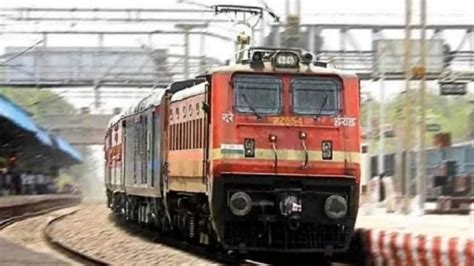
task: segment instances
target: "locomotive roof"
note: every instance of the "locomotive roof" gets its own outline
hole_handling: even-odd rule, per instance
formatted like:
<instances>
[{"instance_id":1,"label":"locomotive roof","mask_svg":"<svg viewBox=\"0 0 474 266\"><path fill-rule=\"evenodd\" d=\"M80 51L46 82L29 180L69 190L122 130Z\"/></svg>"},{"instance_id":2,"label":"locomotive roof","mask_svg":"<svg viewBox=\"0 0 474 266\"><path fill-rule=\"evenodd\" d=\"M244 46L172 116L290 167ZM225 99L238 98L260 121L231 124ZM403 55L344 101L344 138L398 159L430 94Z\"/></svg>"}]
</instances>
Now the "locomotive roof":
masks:
<instances>
[{"instance_id":1,"label":"locomotive roof","mask_svg":"<svg viewBox=\"0 0 474 266\"><path fill-rule=\"evenodd\" d=\"M162 89L155 91L143 98L125 108L122 112L112 117L110 121L109 122L108 127L112 126L118 122L121 119L128 116L139 113L153 106L156 106L160 104L162 98L165 93L166 89Z\"/></svg>"},{"instance_id":2,"label":"locomotive roof","mask_svg":"<svg viewBox=\"0 0 474 266\"><path fill-rule=\"evenodd\" d=\"M207 82L203 82L196 85L190 87L186 89L179 91L172 96L172 102L177 101L196 95L200 94L205 92L205 90Z\"/></svg>"},{"instance_id":3,"label":"locomotive roof","mask_svg":"<svg viewBox=\"0 0 474 266\"><path fill-rule=\"evenodd\" d=\"M109 120L108 127L109 128L118 122L122 116L122 114L120 113L114 116Z\"/></svg>"},{"instance_id":4,"label":"locomotive roof","mask_svg":"<svg viewBox=\"0 0 474 266\"><path fill-rule=\"evenodd\" d=\"M159 106L163 97L165 93L168 88L158 90L132 104L126 108L120 113L111 118L109 122L108 127L110 127L114 125L123 118L135 114L140 113L150 108L150 107ZM180 91L172 95L172 102L177 101L199 94L204 93L206 86L206 82L203 82Z\"/></svg>"},{"instance_id":5,"label":"locomotive roof","mask_svg":"<svg viewBox=\"0 0 474 266\"><path fill-rule=\"evenodd\" d=\"M209 72L214 73L225 72L223 73L232 72L245 72L268 73L278 73L307 74L311 73L316 74L333 74L345 77L357 77L354 73L341 70L333 68L323 67L316 66L312 64L307 65L300 63L298 69L276 69L272 66L271 62L263 62L264 66L263 68L257 69L252 68L250 63L241 63L237 64L218 67L214 68Z\"/></svg>"}]
</instances>

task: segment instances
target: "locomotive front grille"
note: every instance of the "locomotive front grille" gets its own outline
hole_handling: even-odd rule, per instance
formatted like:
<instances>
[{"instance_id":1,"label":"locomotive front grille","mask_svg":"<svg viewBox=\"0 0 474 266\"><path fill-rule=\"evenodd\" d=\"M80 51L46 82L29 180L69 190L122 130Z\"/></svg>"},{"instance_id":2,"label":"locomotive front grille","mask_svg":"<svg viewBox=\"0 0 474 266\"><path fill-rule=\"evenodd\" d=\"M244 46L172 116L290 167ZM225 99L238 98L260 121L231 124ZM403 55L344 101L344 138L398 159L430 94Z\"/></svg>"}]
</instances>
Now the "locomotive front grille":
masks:
<instances>
[{"instance_id":1,"label":"locomotive front grille","mask_svg":"<svg viewBox=\"0 0 474 266\"><path fill-rule=\"evenodd\" d=\"M259 226L254 223L243 223L227 222L225 225L225 237L224 241L228 246L237 247L244 245L246 249L251 250L269 249L288 250L318 250L325 251L329 249L336 251L345 250L352 232L348 226L335 224L319 224L304 223L296 230L289 229L286 224L278 223L267 226L268 230L262 230L264 226Z\"/></svg>"},{"instance_id":2,"label":"locomotive front grille","mask_svg":"<svg viewBox=\"0 0 474 266\"><path fill-rule=\"evenodd\" d=\"M343 251L347 248L354 228L358 200L357 191L354 180L327 178L286 179L279 177L261 177L257 179L238 176L229 176L221 179L222 183L218 184L217 189L222 189L220 203L216 202L217 207L216 212L221 214L217 220L222 241L227 248L232 249L281 251L336 252ZM335 195L345 200L347 213L339 217L328 217L326 201ZM231 197L240 193L246 194L247 201L244 205L248 205L251 198L251 209L244 213L239 213L232 209Z\"/></svg>"}]
</instances>

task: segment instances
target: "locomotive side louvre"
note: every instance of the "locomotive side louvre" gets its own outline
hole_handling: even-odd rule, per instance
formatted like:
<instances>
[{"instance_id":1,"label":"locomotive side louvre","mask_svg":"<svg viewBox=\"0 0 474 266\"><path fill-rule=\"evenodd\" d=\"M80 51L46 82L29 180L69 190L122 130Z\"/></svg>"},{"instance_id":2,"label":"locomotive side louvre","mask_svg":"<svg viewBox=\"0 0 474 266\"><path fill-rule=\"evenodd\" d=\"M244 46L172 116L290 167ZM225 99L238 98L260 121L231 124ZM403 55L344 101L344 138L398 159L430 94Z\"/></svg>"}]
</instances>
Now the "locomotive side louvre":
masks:
<instances>
[{"instance_id":1,"label":"locomotive side louvre","mask_svg":"<svg viewBox=\"0 0 474 266\"><path fill-rule=\"evenodd\" d=\"M138 104L135 109L128 114L126 112L122 120L122 124L124 128L124 132L123 136L124 142L124 158L125 164L123 177L125 181L125 190L128 194L149 197L160 197L162 193L161 188L161 171L162 159L161 142L162 126L163 120L160 116L161 109L159 104L165 92L161 92L144 99Z\"/></svg>"}]
</instances>

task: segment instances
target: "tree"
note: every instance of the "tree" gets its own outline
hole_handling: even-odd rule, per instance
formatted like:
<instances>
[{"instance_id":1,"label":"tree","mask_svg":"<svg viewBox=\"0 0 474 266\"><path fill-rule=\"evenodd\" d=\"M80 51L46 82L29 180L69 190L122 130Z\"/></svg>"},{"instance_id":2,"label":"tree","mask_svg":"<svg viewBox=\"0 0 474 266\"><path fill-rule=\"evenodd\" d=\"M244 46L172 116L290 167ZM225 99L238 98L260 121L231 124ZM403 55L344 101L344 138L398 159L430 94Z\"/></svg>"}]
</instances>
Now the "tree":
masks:
<instances>
[{"instance_id":1,"label":"tree","mask_svg":"<svg viewBox=\"0 0 474 266\"><path fill-rule=\"evenodd\" d=\"M48 114L55 114L59 113L64 114L73 114L75 111L73 106L57 94L50 91L41 89L23 88L0 88L0 93L4 95L29 112L36 121L39 122Z\"/></svg>"},{"instance_id":2,"label":"tree","mask_svg":"<svg viewBox=\"0 0 474 266\"><path fill-rule=\"evenodd\" d=\"M474 106L467 100L474 96L470 94L463 96L442 96L430 91L427 95L427 99L426 124L439 124L443 132L450 132L452 136L453 142L457 142L465 140L470 137L470 124L469 120L471 114L474 110ZM386 115L385 119L386 123L399 128L403 128L403 95L399 95L389 100L386 105ZM380 126L379 122L380 120L380 103L376 101L372 101L372 127L373 131L378 133ZM362 104L362 111L361 118L363 129L367 128L369 103L366 102ZM385 149L386 153L395 152L396 145L395 138L385 138ZM370 143L371 148L370 153L377 153L379 141L376 136ZM433 138L436 132L427 132L425 139L428 147L433 143ZM416 140L416 136L418 128L415 122L411 128L412 140L412 145ZM414 120L417 113L417 105L412 102L413 118ZM413 99L416 97L410 97Z\"/></svg>"},{"instance_id":3,"label":"tree","mask_svg":"<svg viewBox=\"0 0 474 266\"><path fill-rule=\"evenodd\" d=\"M28 88L0 88L0 94L4 95L27 111L39 125L50 114L74 114L75 110L73 106L57 94L49 90ZM85 164L76 165L67 169L62 169L62 177L59 178L58 183L62 183L67 179L71 177L77 182L86 177L82 175L89 172L90 167L87 159ZM84 159L92 156L91 150L87 147L76 147L81 153Z\"/></svg>"}]
</instances>

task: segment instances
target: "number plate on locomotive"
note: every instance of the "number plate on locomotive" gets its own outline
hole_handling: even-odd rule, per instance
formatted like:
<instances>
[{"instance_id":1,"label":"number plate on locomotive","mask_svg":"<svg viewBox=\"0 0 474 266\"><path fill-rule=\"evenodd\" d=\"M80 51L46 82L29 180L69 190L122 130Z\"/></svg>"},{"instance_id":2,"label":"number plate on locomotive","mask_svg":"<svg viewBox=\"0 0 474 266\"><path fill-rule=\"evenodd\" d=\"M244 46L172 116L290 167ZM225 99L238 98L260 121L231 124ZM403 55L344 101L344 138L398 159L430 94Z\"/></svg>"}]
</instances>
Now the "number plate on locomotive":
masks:
<instances>
[{"instance_id":1,"label":"number plate on locomotive","mask_svg":"<svg viewBox=\"0 0 474 266\"><path fill-rule=\"evenodd\" d=\"M354 127L356 124L356 118L344 117L338 117L334 118L334 126L339 127Z\"/></svg>"},{"instance_id":2,"label":"number plate on locomotive","mask_svg":"<svg viewBox=\"0 0 474 266\"><path fill-rule=\"evenodd\" d=\"M272 123L275 125L284 125L291 126L300 125L303 123L303 119L300 117L273 117L272 119Z\"/></svg>"}]
</instances>

